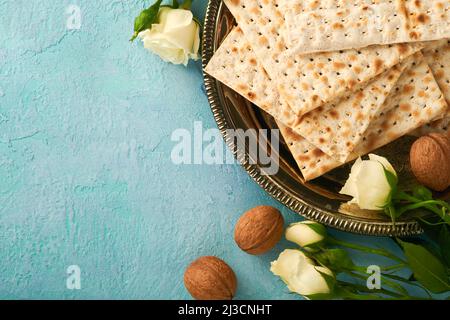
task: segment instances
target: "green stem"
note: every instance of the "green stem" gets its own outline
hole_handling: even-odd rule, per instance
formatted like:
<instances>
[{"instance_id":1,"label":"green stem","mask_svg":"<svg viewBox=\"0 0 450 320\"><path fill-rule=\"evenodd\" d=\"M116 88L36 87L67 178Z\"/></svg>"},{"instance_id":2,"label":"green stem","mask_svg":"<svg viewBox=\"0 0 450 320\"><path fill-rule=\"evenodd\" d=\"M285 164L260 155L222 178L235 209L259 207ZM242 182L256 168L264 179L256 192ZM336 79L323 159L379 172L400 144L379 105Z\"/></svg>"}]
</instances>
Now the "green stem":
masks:
<instances>
[{"instance_id":1,"label":"green stem","mask_svg":"<svg viewBox=\"0 0 450 320\"><path fill-rule=\"evenodd\" d=\"M426 298L411 296L407 293L405 289L398 284L396 284L393 282L386 279L385 280L386 274L382 274L381 277L383 282L389 287L398 291L401 287L400 291L402 292L393 292L393 291L381 288L372 290L372 291L376 290L378 292L398 298L404 299L421 300L427 300ZM345 273L358 279L362 280L366 280L368 278L364 275L361 275L357 273L347 271ZM362 288L365 288L365 290L371 290L363 286L359 286ZM407 284L411 284L412 283L406 282ZM397 280L401 281L402 280L396 279ZM402 277L397 277L400 278ZM407 279L402 279L405 280Z\"/></svg>"},{"instance_id":2,"label":"green stem","mask_svg":"<svg viewBox=\"0 0 450 320\"><path fill-rule=\"evenodd\" d=\"M397 281L402 282L408 285L414 286L423 290L427 295L431 300L432 298L432 297L428 290L417 283L415 283L409 280L399 276L390 274L383 274L384 276Z\"/></svg>"},{"instance_id":3,"label":"green stem","mask_svg":"<svg viewBox=\"0 0 450 320\"><path fill-rule=\"evenodd\" d=\"M385 213L387 213L389 217L390 217L393 224L395 227L397 215L396 210L391 201L389 204L389 205L386 206L384 210L385 210Z\"/></svg>"},{"instance_id":4,"label":"green stem","mask_svg":"<svg viewBox=\"0 0 450 320\"><path fill-rule=\"evenodd\" d=\"M385 267L381 267L381 270L384 271L389 271L401 269L407 267L407 265L403 263L401 263L394 265Z\"/></svg>"},{"instance_id":5,"label":"green stem","mask_svg":"<svg viewBox=\"0 0 450 320\"><path fill-rule=\"evenodd\" d=\"M356 300L389 300L385 298L374 294L372 293L374 292L368 292L371 294L367 295L365 295L357 294L352 292L347 288L350 288L355 289L362 292L367 293L367 291L365 292L361 290L358 290L359 286L354 284L339 280L338 282L339 288L341 292L340 292L344 299L346 298Z\"/></svg>"},{"instance_id":6,"label":"green stem","mask_svg":"<svg viewBox=\"0 0 450 320\"><path fill-rule=\"evenodd\" d=\"M414 285L409 280L400 276L394 275L387 273L382 273L381 276L387 277L404 283L410 285ZM362 268L356 268L352 271L360 272L364 274L365 275L355 274L362 279L366 279L365 272Z\"/></svg>"},{"instance_id":7,"label":"green stem","mask_svg":"<svg viewBox=\"0 0 450 320\"><path fill-rule=\"evenodd\" d=\"M381 271L388 272L386 271L391 271L401 269L407 267L407 265L403 263L400 263L395 265L389 266L380 266ZM354 271L358 271L361 272L366 273L366 267L360 266L354 266Z\"/></svg>"},{"instance_id":8,"label":"green stem","mask_svg":"<svg viewBox=\"0 0 450 320\"><path fill-rule=\"evenodd\" d=\"M394 199L399 200L405 200L414 203L423 201L405 192L399 192L394 195Z\"/></svg>"},{"instance_id":9,"label":"green stem","mask_svg":"<svg viewBox=\"0 0 450 320\"><path fill-rule=\"evenodd\" d=\"M440 200L430 200L424 201L413 196L405 192L400 192L395 195L395 200L402 200L410 202L411 204L407 206L400 209L398 214L400 215L407 211L412 210L423 207L431 211L436 214L444 220L449 219L446 216L445 209L450 210L450 204L444 201ZM443 207L441 208L435 206L437 206Z\"/></svg>"},{"instance_id":10,"label":"green stem","mask_svg":"<svg viewBox=\"0 0 450 320\"><path fill-rule=\"evenodd\" d=\"M425 224L431 226L436 226L445 225L448 223L444 222L432 223L420 217L416 218Z\"/></svg>"},{"instance_id":11,"label":"green stem","mask_svg":"<svg viewBox=\"0 0 450 320\"><path fill-rule=\"evenodd\" d=\"M438 208L434 206L437 205L443 206L442 201L436 200L428 200L426 201L420 201L403 207L398 210L398 214L400 215L404 213L405 212L423 207L424 207L432 211L440 216L444 213Z\"/></svg>"},{"instance_id":12,"label":"green stem","mask_svg":"<svg viewBox=\"0 0 450 320\"><path fill-rule=\"evenodd\" d=\"M346 292L349 292L351 296L349 297L354 298L359 297L359 300L370 300L375 299L388 300L389 298L380 297L374 293L379 293L387 295L397 299L399 298L403 298L403 296L389 290L382 289L372 290L362 285L355 284L339 280L338 283L346 287L352 288L362 293L369 293L369 295L363 295L363 296L355 294L349 291Z\"/></svg>"},{"instance_id":13,"label":"green stem","mask_svg":"<svg viewBox=\"0 0 450 320\"><path fill-rule=\"evenodd\" d=\"M138 32L134 32L132 36L129 41L132 42L137 38L138 34Z\"/></svg>"},{"instance_id":14,"label":"green stem","mask_svg":"<svg viewBox=\"0 0 450 320\"><path fill-rule=\"evenodd\" d=\"M395 290L397 290L397 292L393 292L382 288L378 289L376 290L380 292L383 291L387 291L391 293L391 295L398 297L409 297L408 292L400 285L384 278L381 274L381 278L386 285L391 288ZM347 272L347 274L352 276L361 280L367 280L367 275L364 271L363 275L353 272Z\"/></svg>"},{"instance_id":15,"label":"green stem","mask_svg":"<svg viewBox=\"0 0 450 320\"><path fill-rule=\"evenodd\" d=\"M378 249L364 246L335 239L336 238L329 237L328 239L329 243L342 246L351 249L378 255L384 256L398 262L403 264L407 264L407 262L388 251L383 249Z\"/></svg>"}]
</instances>

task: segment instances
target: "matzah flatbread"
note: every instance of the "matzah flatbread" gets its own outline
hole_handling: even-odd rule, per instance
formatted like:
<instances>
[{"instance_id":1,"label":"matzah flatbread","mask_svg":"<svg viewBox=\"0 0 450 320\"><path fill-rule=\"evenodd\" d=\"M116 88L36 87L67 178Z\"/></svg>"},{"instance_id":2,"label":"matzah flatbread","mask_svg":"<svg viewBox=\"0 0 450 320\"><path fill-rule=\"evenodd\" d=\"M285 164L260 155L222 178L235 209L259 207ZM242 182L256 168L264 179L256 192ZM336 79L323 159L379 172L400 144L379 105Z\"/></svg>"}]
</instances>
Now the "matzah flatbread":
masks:
<instances>
[{"instance_id":1,"label":"matzah flatbread","mask_svg":"<svg viewBox=\"0 0 450 320\"><path fill-rule=\"evenodd\" d=\"M242 31L236 27L225 39L208 64L205 71L254 103L279 121L290 127L320 149L340 162L344 162L361 138L375 114L379 111L386 97L397 80L404 68L410 67L414 60L418 59L419 55L407 59L402 65L387 71L372 82L368 87L336 104L331 104L324 108L321 107L311 112L302 118L297 117L283 100L279 96L271 80L257 61L256 57L243 36ZM401 89L406 91L411 89Z\"/></svg>"},{"instance_id":2,"label":"matzah flatbread","mask_svg":"<svg viewBox=\"0 0 450 320\"><path fill-rule=\"evenodd\" d=\"M250 43L258 59L273 81L277 84L280 94L296 114L300 116L328 102L332 102L350 91L354 91L378 75L395 65L421 48L418 44L411 45L399 44L388 46L378 46L356 50L309 55L298 54L289 49L283 36L284 24L284 14L279 7L284 4L283 0L266 1L262 0L224 0L226 4L236 19L246 38Z\"/></svg>"},{"instance_id":3,"label":"matzah flatbread","mask_svg":"<svg viewBox=\"0 0 450 320\"><path fill-rule=\"evenodd\" d=\"M387 44L437 40L450 37L450 2L446 0L385 0L362 5L347 6L338 8L326 8L298 13L293 10L285 10L286 28L286 38L291 48L295 47L295 51L302 54L317 52L343 50L355 48L361 48L376 44Z\"/></svg>"},{"instance_id":4,"label":"matzah flatbread","mask_svg":"<svg viewBox=\"0 0 450 320\"><path fill-rule=\"evenodd\" d=\"M445 110L446 104L428 67L422 60L419 53L414 59L419 61L412 70L405 71L389 96L389 102L384 103L381 111L376 117L364 136L364 140L348 158L346 162L380 147L417 128L428 121L441 115ZM343 164L327 155L291 129L286 127L278 121L287 140L291 141L290 148L306 180L311 180ZM254 103L260 107L265 105L265 109L277 119L275 110L279 108L280 102L275 89L267 78L268 76L260 69L256 69L252 74L250 82L254 84L254 88L259 88L261 84L268 84L264 89L266 94L261 95L262 100L257 96L251 95ZM234 90L239 91L237 81L227 81L237 75L235 71L229 71L219 76ZM227 49L227 41L235 44L241 31L237 29L222 44L223 48ZM214 77L216 70L224 69L222 63L210 65ZM239 66L231 59L226 66L231 70ZM242 48L248 51L244 56L248 60L252 58L251 51L243 45ZM244 51L234 50L234 52L246 52Z\"/></svg>"},{"instance_id":5,"label":"matzah flatbread","mask_svg":"<svg viewBox=\"0 0 450 320\"><path fill-rule=\"evenodd\" d=\"M322 152L321 150L310 143L300 135L292 130L292 129L279 122L277 122L281 134L285 141L305 180L306 181L312 180L342 165L342 163Z\"/></svg>"},{"instance_id":6,"label":"matzah flatbread","mask_svg":"<svg viewBox=\"0 0 450 320\"><path fill-rule=\"evenodd\" d=\"M393 67L369 82L368 86L360 89L335 103L327 104L312 111L301 118L300 121L293 126L294 131L298 132L311 143L319 148L325 153L341 162L345 162L349 155L361 139L371 121L381 109L386 99L402 73L405 69L411 67L414 60L413 55L400 64Z\"/></svg>"},{"instance_id":7,"label":"matzah flatbread","mask_svg":"<svg viewBox=\"0 0 450 320\"><path fill-rule=\"evenodd\" d=\"M382 111L374 119L365 133L361 142L346 160L348 162L377 149L397 139L422 126L446 112L447 105L427 63L421 58L411 70L403 72L395 88L387 98ZM343 164L327 155L292 130L280 124L281 131L306 181L311 180ZM417 98L422 97L426 102Z\"/></svg>"},{"instance_id":8,"label":"matzah flatbread","mask_svg":"<svg viewBox=\"0 0 450 320\"><path fill-rule=\"evenodd\" d=\"M275 84L258 61L249 43L244 37L242 31L239 27L235 27L225 39L210 60L204 71L209 74L235 91L262 109L276 119L288 126L293 126L300 120L285 102L280 97Z\"/></svg>"},{"instance_id":9,"label":"matzah flatbread","mask_svg":"<svg viewBox=\"0 0 450 320\"><path fill-rule=\"evenodd\" d=\"M425 47L422 51L425 58L430 67L437 82L442 91L447 102L450 107L450 39L446 39L444 40L431 43Z\"/></svg>"},{"instance_id":10,"label":"matzah flatbread","mask_svg":"<svg viewBox=\"0 0 450 320\"><path fill-rule=\"evenodd\" d=\"M437 82L440 88L443 93L448 105L447 112L444 118L435 121L420 128L414 132L414 135L420 136L429 133L434 132L450 134L450 40L447 39L442 41L434 42L428 45L422 50L425 58L430 67Z\"/></svg>"},{"instance_id":11,"label":"matzah flatbread","mask_svg":"<svg viewBox=\"0 0 450 320\"><path fill-rule=\"evenodd\" d=\"M414 57L408 58L405 62L390 69L370 82L368 87L364 88L340 101L316 109L301 118L296 116L289 107L279 95L272 81L258 62L255 55L249 46L240 29L236 26L226 38L213 56L205 69L205 71L237 92L289 127L300 134L313 144L329 155L335 157L343 163L361 138L375 114L379 111L389 93L399 78L402 71L413 63Z\"/></svg>"}]
</instances>

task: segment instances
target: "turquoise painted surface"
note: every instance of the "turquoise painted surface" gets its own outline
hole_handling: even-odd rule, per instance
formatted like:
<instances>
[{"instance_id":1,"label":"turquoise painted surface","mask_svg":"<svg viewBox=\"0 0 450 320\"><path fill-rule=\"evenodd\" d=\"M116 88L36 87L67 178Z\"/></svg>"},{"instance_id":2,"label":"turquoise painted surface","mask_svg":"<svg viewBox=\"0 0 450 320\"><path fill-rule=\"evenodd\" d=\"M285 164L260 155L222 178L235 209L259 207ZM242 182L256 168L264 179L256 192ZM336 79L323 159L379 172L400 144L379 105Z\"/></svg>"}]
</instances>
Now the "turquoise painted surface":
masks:
<instances>
[{"instance_id":1,"label":"turquoise painted surface","mask_svg":"<svg viewBox=\"0 0 450 320\"><path fill-rule=\"evenodd\" d=\"M189 262L200 255L216 255L226 260L235 270L239 280L238 299L296 299L268 270L269 264L288 243L283 242L267 255L260 257L249 256L237 249L232 236L234 224L243 211L260 204L274 205L282 210L287 223L298 220L298 216L279 205L255 184L238 165L208 165L176 166L169 160L173 144L169 136L177 127L192 130L194 121L202 121L205 128L214 128L215 124L203 91L200 63L190 63L187 68L166 64L146 51L140 43L129 44L133 18L148 1L136 0L76 0L70 1L0 0L0 298L82 298L173 299L189 297L183 286L182 275ZM66 267L77 264L81 270L81 290L67 290L66 285ZM66 9L71 3L81 7L81 30L68 30ZM338 233L342 238L396 249L388 239L355 236ZM196 15L203 18L206 0L199 0L193 5ZM366 265L379 262L363 255L358 261Z\"/></svg>"}]
</instances>

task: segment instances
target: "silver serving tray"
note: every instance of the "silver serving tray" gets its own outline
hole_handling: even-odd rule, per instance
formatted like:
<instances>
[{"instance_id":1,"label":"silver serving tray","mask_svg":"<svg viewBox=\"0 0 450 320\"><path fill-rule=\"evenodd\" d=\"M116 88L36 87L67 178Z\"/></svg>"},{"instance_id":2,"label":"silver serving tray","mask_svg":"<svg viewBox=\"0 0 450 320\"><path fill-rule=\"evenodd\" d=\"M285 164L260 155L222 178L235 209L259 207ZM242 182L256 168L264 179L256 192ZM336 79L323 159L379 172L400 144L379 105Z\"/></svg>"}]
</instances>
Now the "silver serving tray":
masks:
<instances>
[{"instance_id":1,"label":"silver serving tray","mask_svg":"<svg viewBox=\"0 0 450 320\"><path fill-rule=\"evenodd\" d=\"M251 163L248 158L248 154L237 154L236 149L232 151L252 178L274 198L292 210L307 218L341 230L361 234L381 236L408 236L420 234L422 231L418 223L410 216L398 221L394 226L387 216L380 212L362 210L345 204L350 199L338 193L349 174L350 165L346 165L310 182L305 182L294 160L283 141L279 149L280 169L276 175L261 175L261 165ZM204 79L207 96L215 119L224 139L229 147L233 147L233 141L227 134L226 129L274 129L276 125L271 117L242 97L204 72ZM207 9L204 26L202 49L203 70L223 39L231 30L235 24L234 19L221 0L210 0ZM396 168L403 184L407 185L414 182L409 166L408 156L412 138L406 137L374 152L381 155L387 156ZM266 146L266 140L258 142Z\"/></svg>"}]
</instances>

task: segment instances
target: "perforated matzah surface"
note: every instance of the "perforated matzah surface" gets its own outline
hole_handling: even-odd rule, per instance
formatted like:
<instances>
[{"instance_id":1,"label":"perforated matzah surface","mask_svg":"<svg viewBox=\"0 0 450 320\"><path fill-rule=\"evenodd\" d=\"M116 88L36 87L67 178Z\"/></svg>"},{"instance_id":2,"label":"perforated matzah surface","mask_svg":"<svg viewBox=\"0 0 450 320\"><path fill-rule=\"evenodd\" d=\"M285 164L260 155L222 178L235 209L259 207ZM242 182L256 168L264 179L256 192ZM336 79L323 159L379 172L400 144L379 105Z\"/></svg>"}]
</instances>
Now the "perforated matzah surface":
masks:
<instances>
[{"instance_id":1,"label":"perforated matzah surface","mask_svg":"<svg viewBox=\"0 0 450 320\"><path fill-rule=\"evenodd\" d=\"M319 148L327 154L335 158L340 162L344 162L361 139L371 121L374 117L381 109L387 97L399 78L402 72L413 64L413 58L411 57L402 63L393 67L370 82L367 87L361 88L356 92L350 94L336 103L327 104L312 111L301 118L299 122L293 128L311 143Z\"/></svg>"},{"instance_id":2,"label":"perforated matzah surface","mask_svg":"<svg viewBox=\"0 0 450 320\"><path fill-rule=\"evenodd\" d=\"M330 156L336 157L339 161L344 162L361 138L368 125L381 106L403 70L407 65L412 63L412 57L399 66L392 68L372 81L368 87L360 90L355 94L350 94L347 98L335 103L320 107L301 118L296 116L287 105L279 96L273 83L258 62L255 55L242 35L242 31L236 27L226 38L207 65L205 71L237 92L245 97L280 121L293 129Z\"/></svg>"},{"instance_id":3,"label":"perforated matzah surface","mask_svg":"<svg viewBox=\"0 0 450 320\"><path fill-rule=\"evenodd\" d=\"M446 114L443 118L426 125L419 129L413 134L418 135L423 135L427 133L434 132L446 133L446 134L450 135L450 40L443 40L431 44L422 50L425 58L429 65L441 90L443 93L448 105Z\"/></svg>"},{"instance_id":4,"label":"perforated matzah surface","mask_svg":"<svg viewBox=\"0 0 450 320\"><path fill-rule=\"evenodd\" d=\"M344 95L349 91L353 91L378 75L421 48L419 45L408 45L378 46L357 50L309 55L297 54L288 48L283 36L284 22L284 12L281 11L280 4L285 4L280 0L275 1L253 0L224 0L245 34L259 60L272 79L277 84L280 93L297 115L302 115L324 104Z\"/></svg>"},{"instance_id":5,"label":"perforated matzah surface","mask_svg":"<svg viewBox=\"0 0 450 320\"><path fill-rule=\"evenodd\" d=\"M293 126L298 121L297 117L292 111L288 105L280 99L276 86L267 74L264 69L258 61L249 43L245 39L241 30L239 27L235 27L226 38L210 60L205 71L220 81L246 98L278 120L289 126Z\"/></svg>"},{"instance_id":6,"label":"perforated matzah surface","mask_svg":"<svg viewBox=\"0 0 450 320\"><path fill-rule=\"evenodd\" d=\"M318 8L313 11L306 11L299 13L295 10L285 10L286 26L286 37L292 46L295 42L295 52L305 53L341 50L366 47L375 44L384 44L436 40L450 37L450 2L446 0L382 0L362 5L358 3L352 6L342 6L338 8Z\"/></svg>"},{"instance_id":7,"label":"perforated matzah surface","mask_svg":"<svg viewBox=\"0 0 450 320\"><path fill-rule=\"evenodd\" d=\"M355 149L345 162L348 162L381 147L422 126L446 111L447 105L427 63L421 58L412 69L403 73L396 86L387 99L382 109L369 126L361 142ZM281 131L305 179L311 180L341 165L338 161L327 155L290 129L280 125Z\"/></svg>"},{"instance_id":8,"label":"perforated matzah surface","mask_svg":"<svg viewBox=\"0 0 450 320\"><path fill-rule=\"evenodd\" d=\"M277 123L281 134L285 141L305 180L308 181L316 178L342 165L342 163L327 155L310 143L297 133L290 128L285 126L281 123Z\"/></svg>"}]
</instances>

